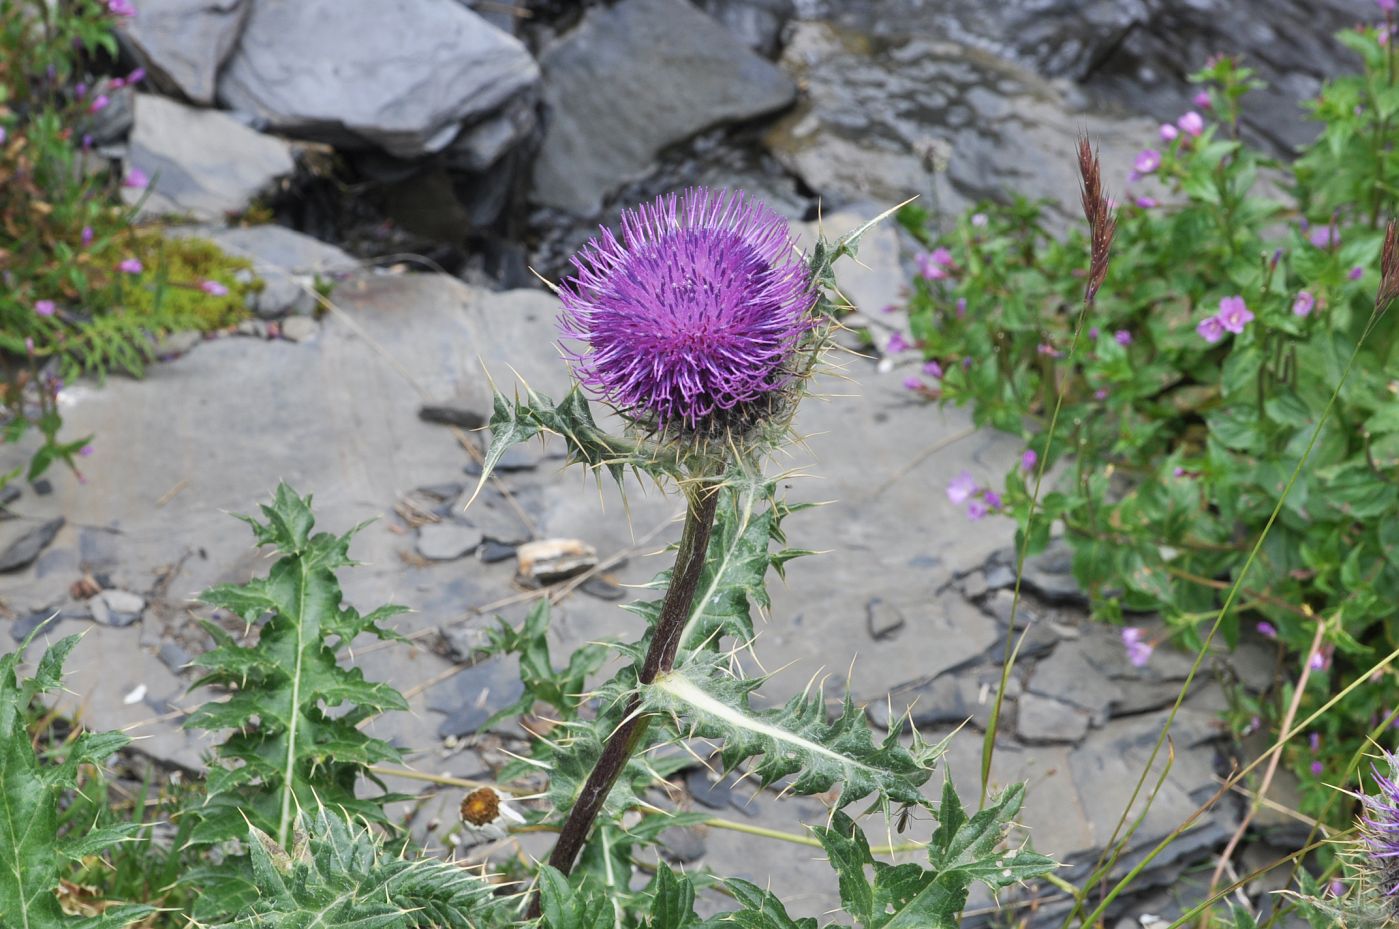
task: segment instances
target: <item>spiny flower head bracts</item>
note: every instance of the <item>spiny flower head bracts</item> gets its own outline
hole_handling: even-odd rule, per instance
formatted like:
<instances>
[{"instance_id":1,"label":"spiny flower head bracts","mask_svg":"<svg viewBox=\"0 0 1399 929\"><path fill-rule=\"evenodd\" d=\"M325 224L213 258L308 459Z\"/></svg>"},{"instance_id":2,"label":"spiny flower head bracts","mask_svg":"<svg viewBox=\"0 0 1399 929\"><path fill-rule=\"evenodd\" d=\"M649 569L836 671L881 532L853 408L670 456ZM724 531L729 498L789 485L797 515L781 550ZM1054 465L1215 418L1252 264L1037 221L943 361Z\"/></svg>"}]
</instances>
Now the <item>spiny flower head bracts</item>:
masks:
<instances>
[{"instance_id":1,"label":"spiny flower head bracts","mask_svg":"<svg viewBox=\"0 0 1399 929\"><path fill-rule=\"evenodd\" d=\"M765 206L739 192L692 188L681 194L671 194L623 213L620 239L605 227L572 259L576 273L561 284L563 349L578 380L587 390L641 424L708 432L741 431L774 407L773 401L799 376L792 362L806 334L813 328L816 293L809 270L796 252L787 222Z\"/></svg>"}]
</instances>

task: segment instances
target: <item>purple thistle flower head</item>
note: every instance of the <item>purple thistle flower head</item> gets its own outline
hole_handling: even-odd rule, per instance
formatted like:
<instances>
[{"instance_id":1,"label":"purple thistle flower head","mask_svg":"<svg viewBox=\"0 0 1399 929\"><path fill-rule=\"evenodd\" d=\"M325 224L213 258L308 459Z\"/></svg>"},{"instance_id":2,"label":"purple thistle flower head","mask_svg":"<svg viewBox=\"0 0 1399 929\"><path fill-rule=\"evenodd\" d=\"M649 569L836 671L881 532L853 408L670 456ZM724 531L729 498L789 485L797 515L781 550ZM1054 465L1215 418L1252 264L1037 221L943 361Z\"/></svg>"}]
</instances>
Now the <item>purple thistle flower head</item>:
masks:
<instances>
[{"instance_id":1,"label":"purple thistle flower head","mask_svg":"<svg viewBox=\"0 0 1399 929\"><path fill-rule=\"evenodd\" d=\"M1388 920L1399 918L1399 757L1381 749L1384 771L1377 765L1372 766L1373 789L1361 795L1362 806L1358 824L1361 832L1360 848L1363 858L1365 883L1373 888Z\"/></svg>"},{"instance_id":2,"label":"purple thistle flower head","mask_svg":"<svg viewBox=\"0 0 1399 929\"><path fill-rule=\"evenodd\" d=\"M731 413L740 415L779 393L795 378L788 364L812 326L816 294L807 268L795 251L787 222L761 204L735 192L693 188L679 195L671 194L623 213L621 239L605 228L571 260L577 272L561 284L563 349L578 381L592 393L636 419L694 429Z\"/></svg>"}]
</instances>

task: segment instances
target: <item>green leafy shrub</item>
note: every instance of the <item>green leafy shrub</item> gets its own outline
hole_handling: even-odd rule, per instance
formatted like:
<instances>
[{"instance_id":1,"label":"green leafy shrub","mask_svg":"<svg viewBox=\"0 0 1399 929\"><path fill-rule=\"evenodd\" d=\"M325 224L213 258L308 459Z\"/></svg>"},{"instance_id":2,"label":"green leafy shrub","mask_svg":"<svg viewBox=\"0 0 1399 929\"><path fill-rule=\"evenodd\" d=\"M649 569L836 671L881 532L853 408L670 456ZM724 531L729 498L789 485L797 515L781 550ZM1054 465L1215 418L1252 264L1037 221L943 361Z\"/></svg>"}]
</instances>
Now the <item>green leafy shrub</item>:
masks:
<instances>
[{"instance_id":1,"label":"green leafy shrub","mask_svg":"<svg viewBox=\"0 0 1399 929\"><path fill-rule=\"evenodd\" d=\"M1194 78L1210 87L1211 118L1190 112L1137 158L1134 186L1120 206L1108 280L1080 324L1086 242L1081 234L1056 235L1039 203L983 204L939 231L920 210L907 209L901 220L926 246L909 303L911 333L926 362L907 386L931 398L971 407L975 421L1024 437L1027 451L1006 475L1003 491L979 487L965 475L948 492L976 518L997 509L1024 526L1041 472L1049 476L1028 544L1031 554L1047 546L1051 523L1060 522L1073 549L1073 568L1100 618L1120 622L1132 611L1159 611L1179 639L1195 648L1241 576L1239 596L1220 629L1228 644L1259 633L1286 645L1292 675L1311 664L1301 719L1399 645L1392 594L1399 585L1399 530L1391 517L1399 500L1399 369L1391 277L1382 275L1383 222L1392 213L1399 166L1390 150L1399 101L1391 49L1373 28L1340 36L1364 61L1363 73L1328 83L1311 107L1323 131L1294 163L1275 162L1237 138L1237 113L1256 82L1249 70L1222 56ZM1325 777L1338 774L1372 728L1394 711L1395 670L1384 666L1321 720L1309 746L1292 750L1293 767L1306 779L1308 809L1332 799ZM1126 655L1141 663L1156 644L1128 629ZM1241 706L1240 727L1252 716L1279 714L1288 694L1275 706ZM1270 526L1265 543L1250 562L1253 544Z\"/></svg>"},{"instance_id":2,"label":"green leafy shrub","mask_svg":"<svg viewBox=\"0 0 1399 929\"><path fill-rule=\"evenodd\" d=\"M153 357L157 336L176 329L212 330L245 317L244 300L255 284L243 271L249 263L229 258L206 241L168 241L155 230L134 229L134 210L120 203L120 188L143 186L147 180L135 172L119 178L93 149L89 133L119 87L139 82L141 74L108 77L118 49L111 25L123 7L92 0L52 3L47 0L0 0L0 268L5 269L0 295L0 369L11 374L0 388L0 420L5 421L4 440L12 443L33 427L43 438L26 477L36 479L54 460L69 463L88 440L59 441L61 422L53 396L64 378L120 370L138 376ZM0 484L18 475L0 475Z\"/></svg>"},{"instance_id":3,"label":"green leafy shrub","mask_svg":"<svg viewBox=\"0 0 1399 929\"><path fill-rule=\"evenodd\" d=\"M64 746L61 758L44 765L34 750L27 726L31 707L40 695L60 687L63 662L78 642L78 636L66 637L45 652L33 678L21 679L18 669L20 656L33 640L32 634L19 651L0 657L0 925L41 929L121 929L146 916L152 909L144 905L113 905L97 916L79 917L66 915L59 903L60 865L103 852L133 835L140 823L115 824L87 829L77 822L62 830L59 809L65 794L77 792L80 767L99 765L130 741L121 733L84 733Z\"/></svg>"}]
</instances>

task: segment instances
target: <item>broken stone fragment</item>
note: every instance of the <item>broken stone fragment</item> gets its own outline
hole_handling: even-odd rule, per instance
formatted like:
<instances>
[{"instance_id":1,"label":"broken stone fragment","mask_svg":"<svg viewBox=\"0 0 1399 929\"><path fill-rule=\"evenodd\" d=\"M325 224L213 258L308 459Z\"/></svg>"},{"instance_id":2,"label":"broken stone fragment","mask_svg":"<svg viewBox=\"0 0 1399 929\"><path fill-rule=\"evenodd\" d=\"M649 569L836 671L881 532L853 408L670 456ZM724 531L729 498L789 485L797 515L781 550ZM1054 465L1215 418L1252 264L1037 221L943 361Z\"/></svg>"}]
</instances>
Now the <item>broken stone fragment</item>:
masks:
<instances>
[{"instance_id":1,"label":"broken stone fragment","mask_svg":"<svg viewBox=\"0 0 1399 929\"><path fill-rule=\"evenodd\" d=\"M574 576L595 566L598 562L597 552L593 546L576 539L545 539L520 545L516 551L518 576L524 581L545 584Z\"/></svg>"}]
</instances>

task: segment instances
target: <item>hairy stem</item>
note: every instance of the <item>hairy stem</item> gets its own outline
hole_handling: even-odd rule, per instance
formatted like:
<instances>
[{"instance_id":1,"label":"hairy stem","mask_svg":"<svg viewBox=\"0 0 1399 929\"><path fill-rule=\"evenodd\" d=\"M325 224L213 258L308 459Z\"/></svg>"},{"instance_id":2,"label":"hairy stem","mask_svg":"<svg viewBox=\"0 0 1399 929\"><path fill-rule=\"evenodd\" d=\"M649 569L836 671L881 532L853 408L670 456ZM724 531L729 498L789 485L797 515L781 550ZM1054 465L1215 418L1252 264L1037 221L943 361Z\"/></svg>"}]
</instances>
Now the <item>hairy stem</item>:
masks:
<instances>
[{"instance_id":1,"label":"hairy stem","mask_svg":"<svg viewBox=\"0 0 1399 929\"><path fill-rule=\"evenodd\" d=\"M717 508L718 488L708 483L698 483L688 494L689 502L672 576L639 678L640 685L650 684L658 675L672 670L704 565ZM628 703L622 722L610 737L571 810L549 859L549 864L565 874L569 873L607 797L645 733L650 717L640 712L639 698L634 696ZM530 910L533 916L540 914L537 894Z\"/></svg>"}]
</instances>

